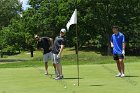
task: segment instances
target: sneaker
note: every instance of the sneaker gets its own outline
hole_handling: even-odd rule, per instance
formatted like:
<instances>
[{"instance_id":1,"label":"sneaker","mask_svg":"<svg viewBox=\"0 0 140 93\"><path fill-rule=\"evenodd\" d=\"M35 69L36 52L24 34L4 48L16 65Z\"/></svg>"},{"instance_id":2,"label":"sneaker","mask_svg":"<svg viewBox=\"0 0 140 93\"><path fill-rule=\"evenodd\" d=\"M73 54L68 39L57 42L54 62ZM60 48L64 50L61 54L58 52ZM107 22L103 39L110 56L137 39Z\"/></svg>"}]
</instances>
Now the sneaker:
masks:
<instances>
[{"instance_id":1,"label":"sneaker","mask_svg":"<svg viewBox=\"0 0 140 93\"><path fill-rule=\"evenodd\" d=\"M58 76L54 79L57 80L63 79L63 75L59 76Z\"/></svg>"},{"instance_id":2,"label":"sneaker","mask_svg":"<svg viewBox=\"0 0 140 93\"><path fill-rule=\"evenodd\" d=\"M119 73L115 76L117 77L121 77L121 73Z\"/></svg>"},{"instance_id":3,"label":"sneaker","mask_svg":"<svg viewBox=\"0 0 140 93\"><path fill-rule=\"evenodd\" d=\"M124 73L123 75L122 73L121 77L125 77Z\"/></svg>"},{"instance_id":4,"label":"sneaker","mask_svg":"<svg viewBox=\"0 0 140 93\"><path fill-rule=\"evenodd\" d=\"M63 79L64 78L63 75L60 75L60 78Z\"/></svg>"},{"instance_id":5,"label":"sneaker","mask_svg":"<svg viewBox=\"0 0 140 93\"><path fill-rule=\"evenodd\" d=\"M48 73L46 72L43 74L48 75Z\"/></svg>"},{"instance_id":6,"label":"sneaker","mask_svg":"<svg viewBox=\"0 0 140 93\"><path fill-rule=\"evenodd\" d=\"M60 80L61 79L60 76L58 76L54 79L56 80Z\"/></svg>"}]
</instances>

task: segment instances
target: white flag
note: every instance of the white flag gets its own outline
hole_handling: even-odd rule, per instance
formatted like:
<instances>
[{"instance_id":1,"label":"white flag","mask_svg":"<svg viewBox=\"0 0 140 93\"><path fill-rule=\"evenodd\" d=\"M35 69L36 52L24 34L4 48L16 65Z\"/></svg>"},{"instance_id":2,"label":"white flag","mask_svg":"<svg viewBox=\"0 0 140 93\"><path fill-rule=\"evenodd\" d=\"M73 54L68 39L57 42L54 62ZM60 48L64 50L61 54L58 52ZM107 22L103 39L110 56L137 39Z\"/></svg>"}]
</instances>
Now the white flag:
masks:
<instances>
[{"instance_id":1,"label":"white flag","mask_svg":"<svg viewBox=\"0 0 140 93\"><path fill-rule=\"evenodd\" d=\"M76 8L72 15L70 19L66 25L67 29L68 31L70 26L70 25L75 24L77 24L77 10Z\"/></svg>"}]
</instances>

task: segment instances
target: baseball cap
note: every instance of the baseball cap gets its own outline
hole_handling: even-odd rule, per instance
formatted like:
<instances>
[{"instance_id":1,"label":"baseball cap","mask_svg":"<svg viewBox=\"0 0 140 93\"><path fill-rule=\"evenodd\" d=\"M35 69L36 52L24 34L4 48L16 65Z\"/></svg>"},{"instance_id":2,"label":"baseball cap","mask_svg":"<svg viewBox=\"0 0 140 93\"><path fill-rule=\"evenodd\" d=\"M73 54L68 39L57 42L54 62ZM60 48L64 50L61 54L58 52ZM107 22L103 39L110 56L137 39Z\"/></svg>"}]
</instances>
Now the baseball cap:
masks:
<instances>
[{"instance_id":1,"label":"baseball cap","mask_svg":"<svg viewBox=\"0 0 140 93\"><path fill-rule=\"evenodd\" d=\"M65 34L66 33L66 29L63 28L59 31L62 32Z\"/></svg>"},{"instance_id":2,"label":"baseball cap","mask_svg":"<svg viewBox=\"0 0 140 93\"><path fill-rule=\"evenodd\" d=\"M40 36L36 35L33 37L37 38Z\"/></svg>"}]
</instances>

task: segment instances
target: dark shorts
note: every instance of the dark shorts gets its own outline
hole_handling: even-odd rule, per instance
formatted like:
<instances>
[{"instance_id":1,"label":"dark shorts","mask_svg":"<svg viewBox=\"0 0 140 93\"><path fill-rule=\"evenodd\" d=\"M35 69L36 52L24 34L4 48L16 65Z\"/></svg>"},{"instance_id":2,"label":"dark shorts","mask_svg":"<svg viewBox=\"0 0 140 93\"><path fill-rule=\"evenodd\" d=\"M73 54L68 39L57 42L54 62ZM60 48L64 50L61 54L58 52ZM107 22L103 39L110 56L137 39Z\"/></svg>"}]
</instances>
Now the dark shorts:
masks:
<instances>
[{"instance_id":1,"label":"dark shorts","mask_svg":"<svg viewBox=\"0 0 140 93\"><path fill-rule=\"evenodd\" d=\"M124 59L124 55L122 54L113 54L114 61L115 60Z\"/></svg>"}]
</instances>

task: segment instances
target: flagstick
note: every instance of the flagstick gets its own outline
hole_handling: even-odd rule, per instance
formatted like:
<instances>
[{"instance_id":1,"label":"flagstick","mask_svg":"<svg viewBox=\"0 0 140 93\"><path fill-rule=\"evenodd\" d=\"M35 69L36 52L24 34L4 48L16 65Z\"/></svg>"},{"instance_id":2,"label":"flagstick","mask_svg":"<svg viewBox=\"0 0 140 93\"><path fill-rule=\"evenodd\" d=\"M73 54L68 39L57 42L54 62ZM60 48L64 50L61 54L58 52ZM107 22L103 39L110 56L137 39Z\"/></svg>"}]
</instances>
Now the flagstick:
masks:
<instances>
[{"instance_id":1,"label":"flagstick","mask_svg":"<svg viewBox=\"0 0 140 93\"><path fill-rule=\"evenodd\" d=\"M77 81L79 87L79 62L78 49L78 38L77 25L77 10L75 6L75 10L72 15L70 19L66 25L68 31L70 26L70 25L75 24L76 24L76 39L75 46L77 47L75 47L77 58L77 65L78 79L78 83ZM76 0L76 2L77 4L77 0Z\"/></svg>"},{"instance_id":2,"label":"flagstick","mask_svg":"<svg viewBox=\"0 0 140 93\"><path fill-rule=\"evenodd\" d=\"M79 52L78 46L79 48L78 43L78 36L77 27L77 23L76 26L76 49L77 61L77 71L78 77L77 75L78 79L78 83L77 81L78 85L79 87L79 55L78 50ZM75 0L75 9L77 9L77 0Z\"/></svg>"},{"instance_id":3,"label":"flagstick","mask_svg":"<svg viewBox=\"0 0 140 93\"><path fill-rule=\"evenodd\" d=\"M77 60L77 66L78 78L78 87L79 85L79 60L78 49L79 51L78 46L78 36L77 27L77 23L76 25L76 48Z\"/></svg>"}]
</instances>

